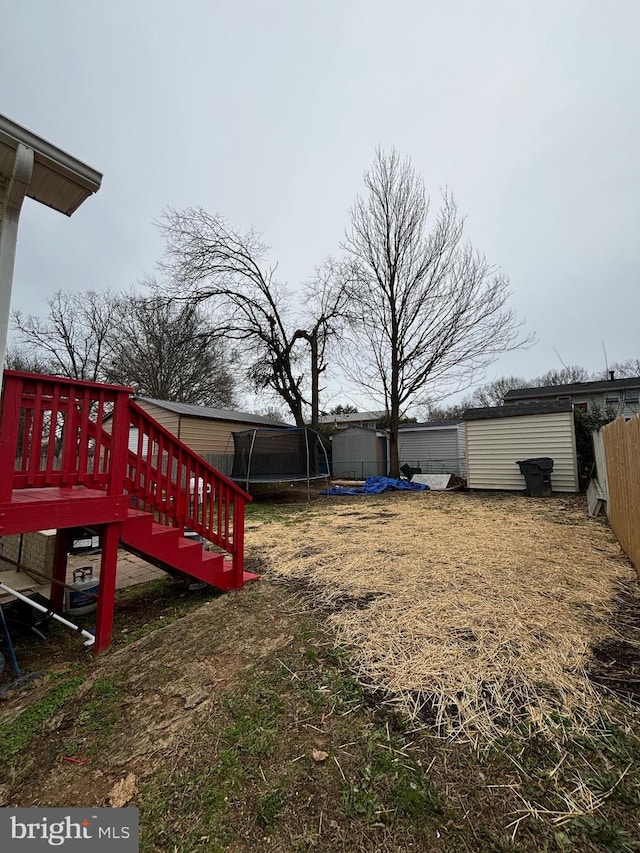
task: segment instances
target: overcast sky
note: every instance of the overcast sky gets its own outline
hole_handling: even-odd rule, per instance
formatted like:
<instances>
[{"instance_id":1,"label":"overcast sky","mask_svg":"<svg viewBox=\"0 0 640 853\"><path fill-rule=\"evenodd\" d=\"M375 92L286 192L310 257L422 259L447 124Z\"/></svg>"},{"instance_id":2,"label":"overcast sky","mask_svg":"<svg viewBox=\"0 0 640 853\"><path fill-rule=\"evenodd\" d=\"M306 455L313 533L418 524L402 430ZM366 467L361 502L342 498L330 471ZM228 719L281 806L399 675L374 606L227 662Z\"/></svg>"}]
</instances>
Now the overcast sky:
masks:
<instances>
[{"instance_id":1,"label":"overcast sky","mask_svg":"<svg viewBox=\"0 0 640 853\"><path fill-rule=\"evenodd\" d=\"M435 201L441 187L449 186L466 218L466 237L511 279L512 304L539 339L535 348L499 359L485 378L508 374L534 376L562 363L580 363L592 371L604 369L603 340L610 362L639 356L640 281L640 2L633 0L475 1L381 0L181 0L110 0L109 4L90 0L22 0L4 5L0 63L0 111L104 173L103 187L69 219L27 199L22 213L12 304L27 313L43 313L54 290L125 289L152 272L164 248L154 223L166 206L199 205L226 216L239 229L252 225L263 232L282 280L296 288L328 254L338 254L351 206L378 145L409 155Z\"/></svg>"}]
</instances>

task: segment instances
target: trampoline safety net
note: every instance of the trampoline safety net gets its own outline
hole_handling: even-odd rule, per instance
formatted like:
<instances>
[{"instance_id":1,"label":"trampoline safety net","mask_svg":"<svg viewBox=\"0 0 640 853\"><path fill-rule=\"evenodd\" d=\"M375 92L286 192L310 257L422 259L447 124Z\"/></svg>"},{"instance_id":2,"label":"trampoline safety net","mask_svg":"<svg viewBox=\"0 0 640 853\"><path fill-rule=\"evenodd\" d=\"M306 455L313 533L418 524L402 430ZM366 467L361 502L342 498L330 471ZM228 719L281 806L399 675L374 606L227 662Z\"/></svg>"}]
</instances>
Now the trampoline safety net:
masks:
<instances>
[{"instance_id":1,"label":"trampoline safety net","mask_svg":"<svg viewBox=\"0 0 640 853\"><path fill-rule=\"evenodd\" d=\"M232 433L234 442L234 458L231 479L240 483L270 483L327 478L326 454L318 433L308 428L299 428L273 429L261 428Z\"/></svg>"}]
</instances>

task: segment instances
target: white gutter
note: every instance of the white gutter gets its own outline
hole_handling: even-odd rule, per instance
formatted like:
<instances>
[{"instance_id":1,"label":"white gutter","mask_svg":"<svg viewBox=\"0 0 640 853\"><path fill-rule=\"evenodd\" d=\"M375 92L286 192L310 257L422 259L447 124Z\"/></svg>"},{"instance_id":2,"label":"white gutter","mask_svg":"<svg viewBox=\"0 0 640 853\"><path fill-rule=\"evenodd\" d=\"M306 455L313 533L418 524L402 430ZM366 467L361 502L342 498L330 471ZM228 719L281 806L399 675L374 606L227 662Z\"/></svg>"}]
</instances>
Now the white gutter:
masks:
<instances>
[{"instance_id":1,"label":"white gutter","mask_svg":"<svg viewBox=\"0 0 640 853\"><path fill-rule=\"evenodd\" d=\"M100 187L102 179L102 174L66 152L0 114L0 142L15 149L20 144L24 145L34 152L37 164L88 190L88 194L95 193Z\"/></svg>"}]
</instances>

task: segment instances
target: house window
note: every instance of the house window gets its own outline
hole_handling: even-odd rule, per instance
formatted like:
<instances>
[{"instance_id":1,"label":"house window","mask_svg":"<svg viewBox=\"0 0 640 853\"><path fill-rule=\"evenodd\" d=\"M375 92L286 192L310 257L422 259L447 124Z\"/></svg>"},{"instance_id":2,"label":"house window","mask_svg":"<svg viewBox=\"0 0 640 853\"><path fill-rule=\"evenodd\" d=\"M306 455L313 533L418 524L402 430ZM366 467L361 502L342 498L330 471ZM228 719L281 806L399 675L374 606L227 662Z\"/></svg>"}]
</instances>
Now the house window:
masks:
<instances>
[{"instance_id":1,"label":"house window","mask_svg":"<svg viewBox=\"0 0 640 853\"><path fill-rule=\"evenodd\" d=\"M618 394L607 394L605 400L606 406L611 407L618 407L620 400Z\"/></svg>"},{"instance_id":2,"label":"house window","mask_svg":"<svg viewBox=\"0 0 640 853\"><path fill-rule=\"evenodd\" d=\"M587 411L589 405L585 402L581 402L579 403L575 403L573 407L577 410L583 411Z\"/></svg>"},{"instance_id":3,"label":"house window","mask_svg":"<svg viewBox=\"0 0 640 853\"><path fill-rule=\"evenodd\" d=\"M626 403L629 405L638 405L640 402L640 393L636 392L628 392L626 396Z\"/></svg>"},{"instance_id":4,"label":"house window","mask_svg":"<svg viewBox=\"0 0 640 853\"><path fill-rule=\"evenodd\" d=\"M562 401L570 400L572 396L568 395L562 395L557 397L557 400Z\"/></svg>"}]
</instances>

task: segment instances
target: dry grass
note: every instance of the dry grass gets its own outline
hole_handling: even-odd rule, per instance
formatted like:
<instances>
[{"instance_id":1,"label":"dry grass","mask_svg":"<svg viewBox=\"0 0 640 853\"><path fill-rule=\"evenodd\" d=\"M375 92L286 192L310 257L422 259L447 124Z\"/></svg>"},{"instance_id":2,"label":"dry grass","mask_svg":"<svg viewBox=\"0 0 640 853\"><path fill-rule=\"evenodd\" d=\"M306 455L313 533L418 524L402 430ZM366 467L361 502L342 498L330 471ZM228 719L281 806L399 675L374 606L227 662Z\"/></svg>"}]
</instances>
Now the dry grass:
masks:
<instances>
[{"instance_id":1,"label":"dry grass","mask_svg":"<svg viewBox=\"0 0 640 853\"><path fill-rule=\"evenodd\" d=\"M268 560L270 572L309 583L319 605L329 608L328 619L339 641L353 648L359 680L444 736L489 739L514 728L549 729L559 717L572 716L574 731L589 726L598 715L601 697L586 676L590 644L608 633L607 618L617 582L634 576L607 526L587 518L581 505L556 499L542 501L520 497L487 497L456 493L423 493L351 499L327 499L296 518L298 522L250 523L247 529L248 545Z\"/></svg>"}]
</instances>

